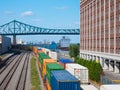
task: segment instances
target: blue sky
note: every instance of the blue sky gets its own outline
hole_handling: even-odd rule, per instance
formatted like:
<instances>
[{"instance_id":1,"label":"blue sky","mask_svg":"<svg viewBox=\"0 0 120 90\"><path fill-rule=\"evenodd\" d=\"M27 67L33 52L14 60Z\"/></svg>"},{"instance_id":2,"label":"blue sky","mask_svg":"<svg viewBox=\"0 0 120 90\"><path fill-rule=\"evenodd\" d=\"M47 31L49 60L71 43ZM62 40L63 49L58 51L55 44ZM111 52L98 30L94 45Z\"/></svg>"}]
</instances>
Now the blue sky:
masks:
<instances>
[{"instance_id":1,"label":"blue sky","mask_svg":"<svg viewBox=\"0 0 120 90\"><path fill-rule=\"evenodd\" d=\"M4 24L15 19L21 22L36 26L40 27L49 28L79 28L80 26L80 6L80 0L1 0L0 3L0 25ZM45 40L54 41L58 42L58 41L62 36L58 35L60 36L43 35L37 35L33 36L17 36L17 38L22 38L22 40L27 41L32 41L36 42ZM71 42L79 42L79 35L75 36L66 36L69 37L71 40Z\"/></svg>"}]
</instances>

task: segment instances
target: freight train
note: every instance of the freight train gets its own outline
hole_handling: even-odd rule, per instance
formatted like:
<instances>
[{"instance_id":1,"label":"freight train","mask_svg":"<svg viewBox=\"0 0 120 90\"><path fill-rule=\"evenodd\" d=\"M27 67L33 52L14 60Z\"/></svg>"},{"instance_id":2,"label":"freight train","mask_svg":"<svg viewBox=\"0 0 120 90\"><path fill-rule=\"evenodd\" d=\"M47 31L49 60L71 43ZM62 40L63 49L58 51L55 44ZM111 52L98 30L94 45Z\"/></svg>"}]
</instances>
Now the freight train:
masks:
<instances>
[{"instance_id":1,"label":"freight train","mask_svg":"<svg viewBox=\"0 0 120 90\"><path fill-rule=\"evenodd\" d=\"M36 56L38 59L38 66L41 73L42 78L45 84L47 90L82 90L80 86L81 83L88 83L88 70L87 68L73 62L72 60L68 59L63 59L57 60L57 53L49 50L49 49L42 48L38 50L39 49L35 48L35 46L33 50L36 55Z\"/></svg>"}]
</instances>

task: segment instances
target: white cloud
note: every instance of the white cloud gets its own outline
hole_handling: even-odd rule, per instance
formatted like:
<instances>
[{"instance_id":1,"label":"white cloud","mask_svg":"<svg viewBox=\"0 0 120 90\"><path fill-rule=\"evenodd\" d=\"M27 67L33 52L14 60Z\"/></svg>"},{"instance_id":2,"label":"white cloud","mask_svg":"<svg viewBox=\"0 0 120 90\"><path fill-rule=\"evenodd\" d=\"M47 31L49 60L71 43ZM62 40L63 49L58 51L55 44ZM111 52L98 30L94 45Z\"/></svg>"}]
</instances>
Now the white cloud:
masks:
<instances>
[{"instance_id":1,"label":"white cloud","mask_svg":"<svg viewBox=\"0 0 120 90\"><path fill-rule=\"evenodd\" d=\"M33 15L33 12L31 11L28 11L21 13L21 16L25 17L23 16L29 16Z\"/></svg>"},{"instance_id":2,"label":"white cloud","mask_svg":"<svg viewBox=\"0 0 120 90\"><path fill-rule=\"evenodd\" d=\"M67 6L58 6L60 7L55 7L55 9L60 10L64 10L68 8Z\"/></svg>"},{"instance_id":3,"label":"white cloud","mask_svg":"<svg viewBox=\"0 0 120 90\"><path fill-rule=\"evenodd\" d=\"M6 11L3 13L8 14L13 14L13 12L11 11Z\"/></svg>"}]
</instances>

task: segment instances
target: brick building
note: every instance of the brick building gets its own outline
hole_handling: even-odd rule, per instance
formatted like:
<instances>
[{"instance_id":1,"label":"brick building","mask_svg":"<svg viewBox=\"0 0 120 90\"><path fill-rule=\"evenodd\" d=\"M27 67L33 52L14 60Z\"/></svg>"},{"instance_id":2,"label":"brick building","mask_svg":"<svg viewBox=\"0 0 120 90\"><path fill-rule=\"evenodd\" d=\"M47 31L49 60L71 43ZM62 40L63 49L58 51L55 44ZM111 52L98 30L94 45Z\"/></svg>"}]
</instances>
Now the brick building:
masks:
<instances>
[{"instance_id":1,"label":"brick building","mask_svg":"<svg viewBox=\"0 0 120 90\"><path fill-rule=\"evenodd\" d=\"M120 0L81 0L80 5L80 32L80 55L85 58L88 59L95 59L99 60L102 58L107 59L111 59L120 60ZM105 62L100 62L103 63Z\"/></svg>"}]
</instances>

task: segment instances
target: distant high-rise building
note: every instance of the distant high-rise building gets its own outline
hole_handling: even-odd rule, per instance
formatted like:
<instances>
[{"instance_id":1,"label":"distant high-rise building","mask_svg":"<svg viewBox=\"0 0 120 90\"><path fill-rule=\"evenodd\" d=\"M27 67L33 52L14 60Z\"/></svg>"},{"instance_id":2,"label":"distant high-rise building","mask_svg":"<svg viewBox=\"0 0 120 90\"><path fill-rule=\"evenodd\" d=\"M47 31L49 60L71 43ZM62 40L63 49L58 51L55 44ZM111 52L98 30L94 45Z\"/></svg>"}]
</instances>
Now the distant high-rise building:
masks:
<instances>
[{"instance_id":1,"label":"distant high-rise building","mask_svg":"<svg viewBox=\"0 0 120 90\"><path fill-rule=\"evenodd\" d=\"M69 47L70 43L70 39L67 37L63 36L61 40L59 41L60 45L60 47Z\"/></svg>"},{"instance_id":2,"label":"distant high-rise building","mask_svg":"<svg viewBox=\"0 0 120 90\"><path fill-rule=\"evenodd\" d=\"M84 56L83 57L95 59L100 59L100 57L111 59L118 59L120 60L120 25L120 0L81 0L80 5L80 40L80 55Z\"/></svg>"}]
</instances>

